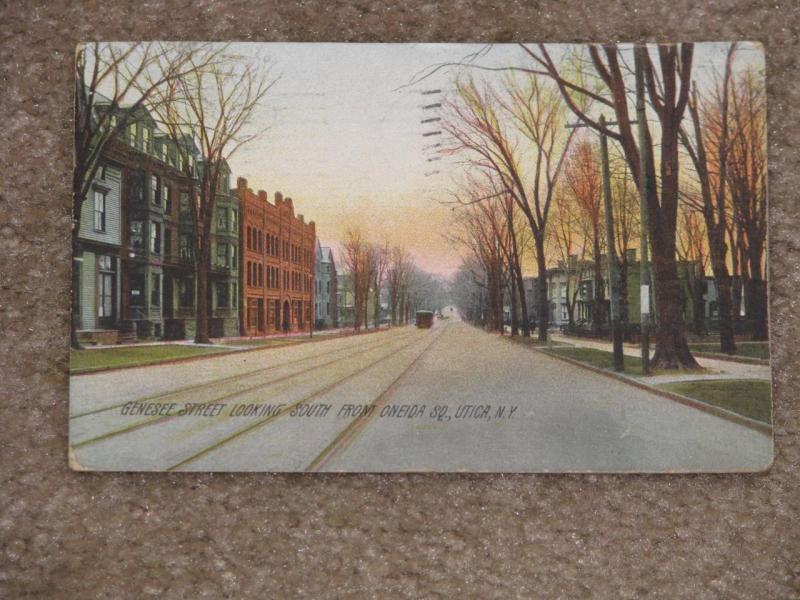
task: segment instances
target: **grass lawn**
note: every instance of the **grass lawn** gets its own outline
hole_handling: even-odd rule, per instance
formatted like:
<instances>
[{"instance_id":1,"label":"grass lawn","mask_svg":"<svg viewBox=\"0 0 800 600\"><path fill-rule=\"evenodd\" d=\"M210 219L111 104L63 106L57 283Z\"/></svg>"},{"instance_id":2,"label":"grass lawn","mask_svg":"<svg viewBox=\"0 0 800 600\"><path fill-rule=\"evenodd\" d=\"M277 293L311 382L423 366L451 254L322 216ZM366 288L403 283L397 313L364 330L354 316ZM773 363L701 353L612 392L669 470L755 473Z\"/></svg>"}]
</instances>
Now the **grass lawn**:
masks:
<instances>
[{"instance_id":1,"label":"grass lawn","mask_svg":"<svg viewBox=\"0 0 800 600\"><path fill-rule=\"evenodd\" d=\"M613 359L613 353L597 349L578 347L555 347L548 352L583 362L595 367L612 370L614 366ZM624 373L630 375L639 376L643 375L640 358L632 356L624 355ZM660 373L658 371L653 374Z\"/></svg>"},{"instance_id":2,"label":"grass lawn","mask_svg":"<svg viewBox=\"0 0 800 600\"><path fill-rule=\"evenodd\" d=\"M88 372L105 368L152 364L174 359L204 355L216 354L222 352L229 352L230 350L224 346L218 347L197 347L186 345L165 344L161 345L116 348L112 347L96 349L70 350L70 373Z\"/></svg>"},{"instance_id":3,"label":"grass lawn","mask_svg":"<svg viewBox=\"0 0 800 600\"><path fill-rule=\"evenodd\" d=\"M260 339L256 338L254 339L228 340L222 343L223 345L243 347L245 346L262 347L280 346L305 342L310 340L307 338L272 338Z\"/></svg>"},{"instance_id":4,"label":"grass lawn","mask_svg":"<svg viewBox=\"0 0 800 600\"><path fill-rule=\"evenodd\" d=\"M541 342L535 334L529 337L517 336L513 337L506 334L505 338L514 342L526 345L538 347L547 347L547 342ZM551 341L551 347L568 347L572 345L564 342Z\"/></svg>"},{"instance_id":5,"label":"grass lawn","mask_svg":"<svg viewBox=\"0 0 800 600\"><path fill-rule=\"evenodd\" d=\"M656 387L696 399L766 423L771 423L771 405L770 382L761 380L702 380L698 381L662 384Z\"/></svg>"},{"instance_id":6,"label":"grass lawn","mask_svg":"<svg viewBox=\"0 0 800 600\"><path fill-rule=\"evenodd\" d=\"M734 356L738 356L766 360L770 360L770 354L768 342L736 342L737 349ZM691 350L699 352L720 353L719 343L709 342L692 342L689 344Z\"/></svg>"}]
</instances>

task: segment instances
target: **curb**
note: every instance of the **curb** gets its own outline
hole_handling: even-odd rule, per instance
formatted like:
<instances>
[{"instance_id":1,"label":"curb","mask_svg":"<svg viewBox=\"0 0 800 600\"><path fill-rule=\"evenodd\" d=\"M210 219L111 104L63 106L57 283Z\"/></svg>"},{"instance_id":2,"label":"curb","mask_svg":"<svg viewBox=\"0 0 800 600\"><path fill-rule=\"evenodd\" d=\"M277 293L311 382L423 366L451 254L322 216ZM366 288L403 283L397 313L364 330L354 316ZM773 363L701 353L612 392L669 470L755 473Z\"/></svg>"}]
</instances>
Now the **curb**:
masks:
<instances>
[{"instance_id":1,"label":"curb","mask_svg":"<svg viewBox=\"0 0 800 600\"><path fill-rule=\"evenodd\" d=\"M692 351L692 354L698 357L739 363L770 367L770 361L767 360L749 357L734 356L726 354L696 351Z\"/></svg>"},{"instance_id":2,"label":"curb","mask_svg":"<svg viewBox=\"0 0 800 600\"><path fill-rule=\"evenodd\" d=\"M298 338L287 338L286 343L277 344L266 347L258 347L233 349L194 356L182 357L149 363L118 366L112 367L103 367L95 369L72 372L67 372L68 377L77 377L102 373L140 368L161 366L202 360L237 354L241 354L309 343L320 342L347 337L390 331L391 328L364 331L358 334L349 334L322 336L311 338L304 342L290 341ZM224 344L212 345L212 347L225 348ZM108 346L110 350L116 346Z\"/></svg>"},{"instance_id":3,"label":"curb","mask_svg":"<svg viewBox=\"0 0 800 600\"><path fill-rule=\"evenodd\" d=\"M747 427L765 435L773 436L773 426L722 408L679 394L654 387L631 377L590 365L574 359L549 352L545 349L532 347L533 350L573 365L608 377L682 404L725 419Z\"/></svg>"}]
</instances>

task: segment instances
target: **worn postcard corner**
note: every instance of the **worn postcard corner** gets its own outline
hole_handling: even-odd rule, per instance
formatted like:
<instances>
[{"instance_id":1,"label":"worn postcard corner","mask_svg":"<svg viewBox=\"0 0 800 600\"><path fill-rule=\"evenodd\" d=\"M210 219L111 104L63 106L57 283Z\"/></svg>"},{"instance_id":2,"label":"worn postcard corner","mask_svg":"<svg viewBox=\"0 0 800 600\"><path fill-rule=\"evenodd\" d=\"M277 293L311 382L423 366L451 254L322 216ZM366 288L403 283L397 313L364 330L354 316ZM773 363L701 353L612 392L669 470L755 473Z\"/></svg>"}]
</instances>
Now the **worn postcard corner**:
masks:
<instances>
[{"instance_id":1,"label":"worn postcard corner","mask_svg":"<svg viewBox=\"0 0 800 600\"><path fill-rule=\"evenodd\" d=\"M766 100L764 50L759 43L587 44L392 44L87 42L76 49L72 323L70 364L69 465L74 470L361 472L753 472L769 468L773 456L768 307Z\"/></svg>"}]
</instances>

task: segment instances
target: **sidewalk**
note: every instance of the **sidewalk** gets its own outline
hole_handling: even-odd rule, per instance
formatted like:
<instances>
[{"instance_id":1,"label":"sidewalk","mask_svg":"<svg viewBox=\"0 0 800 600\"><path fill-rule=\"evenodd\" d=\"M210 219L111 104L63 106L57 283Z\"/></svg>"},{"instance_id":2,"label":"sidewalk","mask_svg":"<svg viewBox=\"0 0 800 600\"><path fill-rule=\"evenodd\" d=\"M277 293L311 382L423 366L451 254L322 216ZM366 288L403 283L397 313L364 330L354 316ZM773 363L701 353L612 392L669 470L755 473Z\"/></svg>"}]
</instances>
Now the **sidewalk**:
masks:
<instances>
[{"instance_id":1,"label":"sidewalk","mask_svg":"<svg viewBox=\"0 0 800 600\"><path fill-rule=\"evenodd\" d=\"M684 371L677 371L673 374L662 374L650 376L646 378L647 383L653 385L691 381L719 379L755 379L769 381L771 377L769 366L743 363L731 361L701 357L697 357L698 363L708 371L695 374ZM614 350L611 342L567 336L557 333L550 332L551 340L566 343L579 347L590 348L610 352ZM626 344L623 348L624 355L636 357L640 356L640 347Z\"/></svg>"},{"instance_id":2,"label":"sidewalk","mask_svg":"<svg viewBox=\"0 0 800 600\"><path fill-rule=\"evenodd\" d=\"M212 344L196 344L192 339L174 340L162 340L124 344L85 346L84 350L97 350L123 348L136 348L152 346L188 346L200 348L205 347L219 348L221 344L232 351L250 349L255 346L251 345L236 346L237 341L245 342L262 340L283 339L313 338L337 335L346 335L354 333L352 327L345 328L327 329L313 332L313 336L309 335L308 330L289 333L276 333L260 336L247 336L212 338ZM361 333L372 332L374 328L362 329ZM388 329L384 325L378 329Z\"/></svg>"}]
</instances>

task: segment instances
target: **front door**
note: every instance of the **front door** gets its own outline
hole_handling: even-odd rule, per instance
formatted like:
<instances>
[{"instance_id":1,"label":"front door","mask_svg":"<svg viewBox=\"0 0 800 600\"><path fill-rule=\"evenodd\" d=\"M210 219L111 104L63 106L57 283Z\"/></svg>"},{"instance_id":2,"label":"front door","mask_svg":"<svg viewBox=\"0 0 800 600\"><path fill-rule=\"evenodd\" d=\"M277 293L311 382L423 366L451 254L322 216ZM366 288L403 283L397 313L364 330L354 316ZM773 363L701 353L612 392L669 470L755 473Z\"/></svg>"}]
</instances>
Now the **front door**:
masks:
<instances>
[{"instance_id":1,"label":"front door","mask_svg":"<svg viewBox=\"0 0 800 600\"><path fill-rule=\"evenodd\" d=\"M116 258L105 255L100 255L98 259L97 302L97 306L98 328L113 328L116 323Z\"/></svg>"},{"instance_id":2,"label":"front door","mask_svg":"<svg viewBox=\"0 0 800 600\"><path fill-rule=\"evenodd\" d=\"M262 333L264 332L264 299L258 299L257 318L257 330Z\"/></svg>"},{"instance_id":3,"label":"front door","mask_svg":"<svg viewBox=\"0 0 800 600\"><path fill-rule=\"evenodd\" d=\"M162 300L163 308L163 317L166 319L172 319L174 315L174 302L173 297L174 291L173 276L165 273L163 279L163 296Z\"/></svg>"},{"instance_id":4,"label":"front door","mask_svg":"<svg viewBox=\"0 0 800 600\"><path fill-rule=\"evenodd\" d=\"M288 301L284 301L283 309L282 322L283 331L288 332L290 328L291 315L290 314L290 305Z\"/></svg>"}]
</instances>

